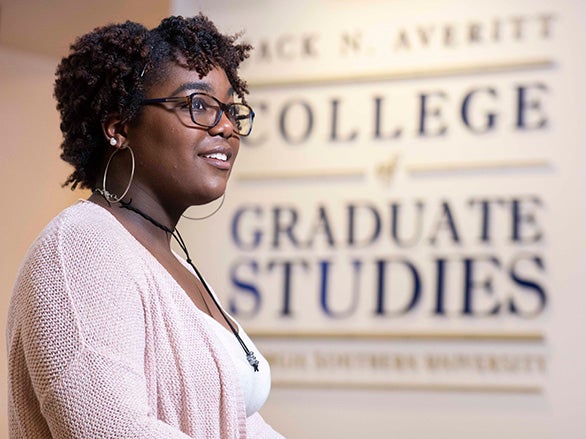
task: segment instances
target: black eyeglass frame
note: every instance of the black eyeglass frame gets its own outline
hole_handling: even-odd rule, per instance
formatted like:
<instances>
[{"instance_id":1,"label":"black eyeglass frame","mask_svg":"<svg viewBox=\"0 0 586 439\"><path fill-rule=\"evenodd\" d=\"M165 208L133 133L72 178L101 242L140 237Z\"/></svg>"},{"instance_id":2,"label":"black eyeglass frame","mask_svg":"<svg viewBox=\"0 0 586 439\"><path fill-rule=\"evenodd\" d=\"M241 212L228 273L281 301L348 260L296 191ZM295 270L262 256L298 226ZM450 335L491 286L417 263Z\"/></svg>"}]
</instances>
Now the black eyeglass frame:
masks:
<instances>
[{"instance_id":1,"label":"black eyeglass frame","mask_svg":"<svg viewBox=\"0 0 586 439\"><path fill-rule=\"evenodd\" d=\"M242 103L236 103L226 104L222 102L215 97L209 94L201 92L196 92L186 96L181 96L158 98L143 99L140 105L148 105L171 102L186 103L189 109L191 120L195 125L210 129L216 126L219 122L225 112L238 135L245 137L251 133L255 115L255 113L249 105ZM194 97L199 95L209 97L217 103L220 110L213 124L209 125L203 124L196 121L193 112L192 102ZM250 111L250 115L237 117L235 121L230 115L230 108L234 106L244 106ZM238 120L242 119L250 119L250 123L248 131L245 133L238 131Z\"/></svg>"}]
</instances>

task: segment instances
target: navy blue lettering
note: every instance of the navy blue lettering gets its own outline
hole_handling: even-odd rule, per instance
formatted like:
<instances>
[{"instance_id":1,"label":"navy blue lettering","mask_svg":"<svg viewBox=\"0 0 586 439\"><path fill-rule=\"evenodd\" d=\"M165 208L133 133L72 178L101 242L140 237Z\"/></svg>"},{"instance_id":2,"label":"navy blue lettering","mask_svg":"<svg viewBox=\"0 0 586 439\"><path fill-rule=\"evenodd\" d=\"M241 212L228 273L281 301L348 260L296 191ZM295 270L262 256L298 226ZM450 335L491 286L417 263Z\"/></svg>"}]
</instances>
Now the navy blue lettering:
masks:
<instances>
[{"instance_id":1,"label":"navy blue lettering","mask_svg":"<svg viewBox=\"0 0 586 439\"><path fill-rule=\"evenodd\" d=\"M353 261L352 265L353 269L353 288L351 288L352 296L348 306L345 310L333 311L328 300L331 282L329 282L330 275L329 277L331 261L325 260L320 260L319 265L321 282L320 283L320 299L321 307L325 314L334 318L344 318L353 315L358 306L360 289L360 280L361 262L357 260ZM348 288L344 288L340 289L334 289L337 296L346 291L348 291Z\"/></svg>"},{"instance_id":2,"label":"navy blue lettering","mask_svg":"<svg viewBox=\"0 0 586 439\"><path fill-rule=\"evenodd\" d=\"M252 317L258 313L261 307L262 299L261 293L258 287L254 282L254 278L258 277L259 267L257 262L249 259L239 261L235 261L232 265L230 271L231 284L235 287L235 291L243 294L247 296L249 301L252 300L252 306L248 305L248 310L244 311L242 306L238 302L236 297L230 297L229 304L230 313L240 316ZM248 278L253 277L253 279L244 279L247 277L243 271L248 273Z\"/></svg>"}]
</instances>

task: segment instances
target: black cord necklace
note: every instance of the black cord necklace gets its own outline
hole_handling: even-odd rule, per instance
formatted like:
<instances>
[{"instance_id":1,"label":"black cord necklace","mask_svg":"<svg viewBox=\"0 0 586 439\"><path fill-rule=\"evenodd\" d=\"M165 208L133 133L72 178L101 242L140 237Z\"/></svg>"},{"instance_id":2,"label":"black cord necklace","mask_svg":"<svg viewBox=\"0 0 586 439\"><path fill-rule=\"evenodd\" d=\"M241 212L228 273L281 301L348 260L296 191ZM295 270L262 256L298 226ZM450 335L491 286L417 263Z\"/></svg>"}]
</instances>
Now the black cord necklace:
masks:
<instances>
[{"instance_id":1,"label":"black cord necklace","mask_svg":"<svg viewBox=\"0 0 586 439\"><path fill-rule=\"evenodd\" d=\"M186 262L190 265L204 286L205 289L216 307L228 325L246 354L247 360L256 373L259 369L259 362L256 358L253 352L249 350L232 323L220 306L209 286L192 261L190 257L185 243L180 233L176 228L172 229L160 223L148 215L131 205L132 199L128 202L120 201L120 208L125 208L138 214L150 222L157 227L170 234L176 241L184 253L186 258Z\"/></svg>"}]
</instances>

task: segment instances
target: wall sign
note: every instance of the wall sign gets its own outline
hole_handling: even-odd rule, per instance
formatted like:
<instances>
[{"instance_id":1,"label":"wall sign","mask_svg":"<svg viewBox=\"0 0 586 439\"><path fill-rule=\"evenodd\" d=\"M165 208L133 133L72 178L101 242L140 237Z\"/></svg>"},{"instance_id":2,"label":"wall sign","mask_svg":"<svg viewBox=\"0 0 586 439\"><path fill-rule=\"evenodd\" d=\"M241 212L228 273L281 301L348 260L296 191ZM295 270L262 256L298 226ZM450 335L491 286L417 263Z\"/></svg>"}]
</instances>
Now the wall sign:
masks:
<instances>
[{"instance_id":1,"label":"wall sign","mask_svg":"<svg viewBox=\"0 0 586 439\"><path fill-rule=\"evenodd\" d=\"M255 337L272 366L275 385L543 393L551 357L547 328L559 293L555 260L564 251L556 244L560 183L572 165L559 149L570 148L563 131L567 68L565 23L566 13L544 2L522 2L457 9L432 7L417 13L404 6L379 1L364 11L356 2L318 3L302 2L283 20L270 20L251 13L222 18L228 31L242 30L257 49L242 70L250 85L250 102L257 114L253 135L243 143L223 211L205 224L181 225L199 248L199 258L224 302Z\"/></svg>"}]
</instances>

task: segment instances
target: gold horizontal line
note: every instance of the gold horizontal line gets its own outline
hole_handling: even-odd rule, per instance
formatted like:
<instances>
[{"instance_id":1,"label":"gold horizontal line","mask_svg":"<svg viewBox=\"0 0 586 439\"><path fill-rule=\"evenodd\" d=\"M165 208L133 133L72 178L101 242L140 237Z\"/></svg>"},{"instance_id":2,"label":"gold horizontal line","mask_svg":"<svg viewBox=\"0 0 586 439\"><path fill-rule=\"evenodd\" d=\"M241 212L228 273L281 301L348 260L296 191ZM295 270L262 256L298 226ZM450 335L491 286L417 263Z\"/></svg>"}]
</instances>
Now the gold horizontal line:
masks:
<instances>
[{"instance_id":1,"label":"gold horizontal line","mask_svg":"<svg viewBox=\"0 0 586 439\"><path fill-rule=\"evenodd\" d=\"M493 62L461 65L455 65L447 67L428 67L410 70L396 70L384 72L376 72L347 74L343 76L337 75L288 78L282 78L267 80L249 81L250 86L255 89L288 86L333 85L343 83L360 83L386 81L393 81L441 77L450 77L492 73L504 73L516 71L539 70L547 69L554 66L554 62L549 59L535 59L531 60L514 61L498 63Z\"/></svg>"},{"instance_id":2,"label":"gold horizontal line","mask_svg":"<svg viewBox=\"0 0 586 439\"><path fill-rule=\"evenodd\" d=\"M551 161L544 159L529 159L527 160L487 161L453 162L447 163L416 163L404 165L407 171L413 173L438 172L445 172L463 170L474 170L515 169L545 168L551 165ZM313 179L359 178L365 178L367 171L360 169L302 169L300 170L266 171L248 172L242 171L235 175L236 179L243 181L278 180Z\"/></svg>"},{"instance_id":3,"label":"gold horizontal line","mask_svg":"<svg viewBox=\"0 0 586 439\"><path fill-rule=\"evenodd\" d=\"M416 173L419 172L423 172L469 170L496 169L529 168L543 168L550 165L550 161L545 159L530 159L526 160L489 161L452 162L450 163L427 163L407 164L405 167L407 171Z\"/></svg>"},{"instance_id":4,"label":"gold horizontal line","mask_svg":"<svg viewBox=\"0 0 586 439\"><path fill-rule=\"evenodd\" d=\"M239 180L249 181L258 180L285 180L302 179L325 179L365 177L365 171L360 169L341 169L337 170L333 169L303 169L301 170L267 171L255 172L239 172L235 177Z\"/></svg>"},{"instance_id":5,"label":"gold horizontal line","mask_svg":"<svg viewBox=\"0 0 586 439\"><path fill-rule=\"evenodd\" d=\"M479 385L457 384L410 383L379 383L335 382L318 382L306 380L282 380L273 378L272 384L274 387L285 388L334 389L363 390L409 391L438 392L471 393L497 393L520 394L539 394L543 392L543 388L539 386L507 385Z\"/></svg>"},{"instance_id":6,"label":"gold horizontal line","mask_svg":"<svg viewBox=\"0 0 586 439\"><path fill-rule=\"evenodd\" d=\"M393 340L444 341L484 341L507 342L524 342L541 343L545 341L545 337L542 333L536 332L384 332L372 332L368 333L362 332L292 332L288 333L271 331L255 331L253 330L248 333L255 338L308 340L323 339L342 339Z\"/></svg>"}]
</instances>

